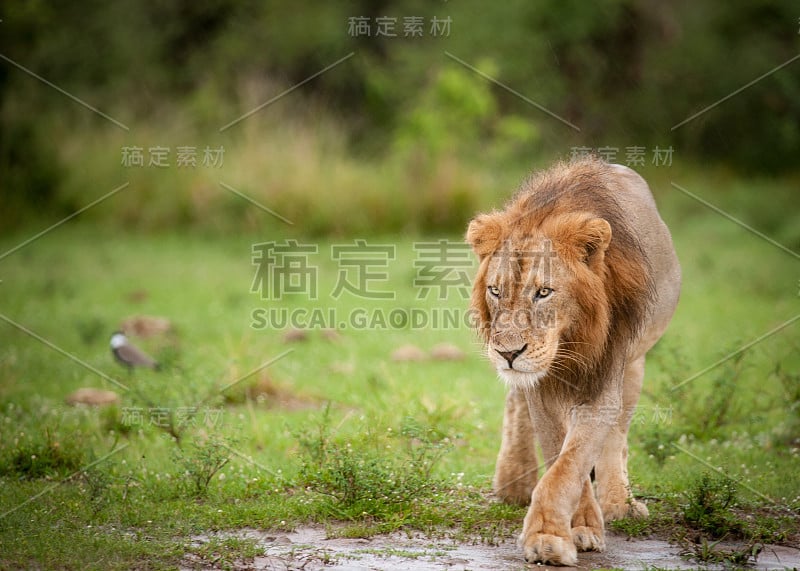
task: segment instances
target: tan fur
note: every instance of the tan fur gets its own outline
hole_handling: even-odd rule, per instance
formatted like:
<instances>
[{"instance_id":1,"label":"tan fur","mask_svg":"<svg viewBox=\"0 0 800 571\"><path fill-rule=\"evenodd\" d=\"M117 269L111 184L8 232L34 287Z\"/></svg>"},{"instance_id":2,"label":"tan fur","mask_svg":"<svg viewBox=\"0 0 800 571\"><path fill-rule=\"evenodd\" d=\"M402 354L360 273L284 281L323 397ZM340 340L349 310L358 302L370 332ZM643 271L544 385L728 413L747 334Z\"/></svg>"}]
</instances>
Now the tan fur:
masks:
<instances>
[{"instance_id":1,"label":"tan fur","mask_svg":"<svg viewBox=\"0 0 800 571\"><path fill-rule=\"evenodd\" d=\"M627 477L627 432L641 389L645 354L663 333L676 306L680 287L680 270L668 230L659 217L647 184L632 170L591 158L558 165L529 179L504 210L477 216L470 224L466 236L480 260L471 298L471 308L478 318L477 329L487 345L489 359L509 386L500 452L494 478L495 493L507 502L531 503L520 540L526 560L573 566L577 560L577 550L604 550L603 521L634 514L647 514L646 507L632 498ZM548 469L538 483L537 439ZM596 471L599 505L588 477L593 467Z\"/></svg>"}]
</instances>

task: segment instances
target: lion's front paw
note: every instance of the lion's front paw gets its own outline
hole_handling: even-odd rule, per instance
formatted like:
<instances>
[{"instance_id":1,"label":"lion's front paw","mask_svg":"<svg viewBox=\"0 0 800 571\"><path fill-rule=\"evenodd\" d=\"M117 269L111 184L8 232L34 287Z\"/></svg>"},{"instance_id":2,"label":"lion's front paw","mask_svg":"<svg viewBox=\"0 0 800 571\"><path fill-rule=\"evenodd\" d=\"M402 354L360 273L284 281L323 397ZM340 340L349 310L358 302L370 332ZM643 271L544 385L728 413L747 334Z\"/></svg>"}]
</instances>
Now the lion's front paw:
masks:
<instances>
[{"instance_id":1,"label":"lion's front paw","mask_svg":"<svg viewBox=\"0 0 800 571\"><path fill-rule=\"evenodd\" d=\"M571 528L572 539L574 544L579 551L596 551L601 552L605 550L604 534L602 529L598 529L587 526L580 526Z\"/></svg>"},{"instance_id":2,"label":"lion's front paw","mask_svg":"<svg viewBox=\"0 0 800 571\"><path fill-rule=\"evenodd\" d=\"M538 533L531 533L527 535L523 532L519 539L519 543L523 550L525 561L529 563L541 562L546 564L572 566L577 565L577 551L572 538Z\"/></svg>"},{"instance_id":3,"label":"lion's front paw","mask_svg":"<svg viewBox=\"0 0 800 571\"><path fill-rule=\"evenodd\" d=\"M649 513L648 509L645 504L630 497L623 501L609 502L601 502L601 508L605 522L608 522L625 518L625 517L644 518L648 517Z\"/></svg>"}]
</instances>

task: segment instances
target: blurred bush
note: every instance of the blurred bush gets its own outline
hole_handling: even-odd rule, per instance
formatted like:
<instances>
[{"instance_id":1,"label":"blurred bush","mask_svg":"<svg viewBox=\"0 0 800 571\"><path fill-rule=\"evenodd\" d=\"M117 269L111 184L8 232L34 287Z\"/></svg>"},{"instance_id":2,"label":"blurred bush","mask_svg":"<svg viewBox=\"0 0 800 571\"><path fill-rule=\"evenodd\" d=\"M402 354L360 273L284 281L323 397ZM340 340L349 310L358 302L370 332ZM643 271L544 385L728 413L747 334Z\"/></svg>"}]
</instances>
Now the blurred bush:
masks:
<instances>
[{"instance_id":1,"label":"blurred bush","mask_svg":"<svg viewBox=\"0 0 800 571\"><path fill-rule=\"evenodd\" d=\"M127 206L148 202L148 212L129 212L123 223L147 227L193 223L209 228L242 213L230 196L207 190L217 182L186 172L119 173L119 149L124 145L198 142L224 145L236 164L237 179L257 195L310 220L313 232L353 231L363 225L381 229L458 227L497 181L487 180L475 161L501 165L530 163L568 154L570 146L674 146L697 163L722 162L740 171L783 172L795 170L794 155L800 141L800 76L788 65L677 128L673 127L797 55L797 5L789 0L749 0L732 5L688 2L659 3L648 0L609 0L595 4L569 0L433 3L410 0L307 4L222 0L164 2L123 0L112 3L88 0L79 11L67 3L12 1L0 7L0 53L130 127L126 133L5 60L0 63L0 225L8 230L46 207L60 213L87 203L119 179L148 185ZM218 128L352 52L355 56L222 134ZM452 58L448 53L580 127L578 133ZM396 38L376 35L377 17L396 18ZM404 37L403 21L418 16L425 23L421 37ZM354 35L348 27L354 17L368 18L370 34ZM447 34L430 32L433 17L449 20Z\"/></svg>"}]
</instances>

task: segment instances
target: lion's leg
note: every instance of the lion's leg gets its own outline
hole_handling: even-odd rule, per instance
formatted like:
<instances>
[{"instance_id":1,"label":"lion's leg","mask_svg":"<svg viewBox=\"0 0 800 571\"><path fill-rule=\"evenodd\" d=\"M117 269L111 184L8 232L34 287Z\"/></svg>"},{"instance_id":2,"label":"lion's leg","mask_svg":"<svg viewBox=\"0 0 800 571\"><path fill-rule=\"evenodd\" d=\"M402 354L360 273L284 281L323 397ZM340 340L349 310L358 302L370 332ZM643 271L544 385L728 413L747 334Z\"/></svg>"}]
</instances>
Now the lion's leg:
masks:
<instances>
[{"instance_id":1,"label":"lion's leg","mask_svg":"<svg viewBox=\"0 0 800 571\"><path fill-rule=\"evenodd\" d=\"M594 490L588 475L584 481L578 508L573 516L571 533L574 542L579 551L587 551L591 550L602 551L606 548L603 535L604 522L602 512L598 503L594 496Z\"/></svg>"},{"instance_id":2,"label":"lion's leg","mask_svg":"<svg viewBox=\"0 0 800 571\"><path fill-rule=\"evenodd\" d=\"M623 406L615 424L609 432L600 457L596 466L596 475L598 498L606 521L616 520L627 516L645 517L649 514L646 505L633 499L628 478L627 463L628 450L627 437L631 421L640 395L644 373L645 358L643 356L627 364L623 380Z\"/></svg>"},{"instance_id":3,"label":"lion's leg","mask_svg":"<svg viewBox=\"0 0 800 571\"><path fill-rule=\"evenodd\" d=\"M505 502L525 505L530 502L532 491L537 482L539 465L536 450L535 434L527 402L521 391L512 388L507 395L503 423L503 430L501 446L497 460L493 483L494 492Z\"/></svg>"},{"instance_id":4,"label":"lion's leg","mask_svg":"<svg viewBox=\"0 0 800 571\"><path fill-rule=\"evenodd\" d=\"M519 539L526 561L566 565L574 565L577 561L576 541L581 548L600 549L604 547L603 529L598 507L592 493L588 477L607 432L615 417L620 404L607 401L575 407L572 411L563 411L559 419L546 409L538 398L534 397L529 400L548 469L534 488L530 507L524 521L523 531ZM568 427L565 426L565 416L569 416ZM576 527L573 534L573 524L585 523Z\"/></svg>"}]
</instances>

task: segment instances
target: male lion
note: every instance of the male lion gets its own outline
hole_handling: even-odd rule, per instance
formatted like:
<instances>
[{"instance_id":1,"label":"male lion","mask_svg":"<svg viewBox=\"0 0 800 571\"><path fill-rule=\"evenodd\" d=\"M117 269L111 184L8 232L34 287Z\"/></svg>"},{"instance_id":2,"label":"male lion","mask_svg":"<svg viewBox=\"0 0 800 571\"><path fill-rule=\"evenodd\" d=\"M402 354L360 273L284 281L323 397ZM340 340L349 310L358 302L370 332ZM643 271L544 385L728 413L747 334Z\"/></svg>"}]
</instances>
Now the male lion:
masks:
<instances>
[{"instance_id":1,"label":"male lion","mask_svg":"<svg viewBox=\"0 0 800 571\"><path fill-rule=\"evenodd\" d=\"M479 331L487 346L488 357L509 387L503 423L503 435L493 483L496 494L506 501L530 505L519 541L527 561L566 565L577 563L577 550L604 550L604 522L630 515L647 516L647 508L632 497L627 474L627 434L643 382L645 355L666 329L678 300L681 280L680 269L668 229L662 221L646 182L631 169L589 158L558 165L529 179L504 210L478 216L468 225L467 240L480 260L471 300ZM536 440L540 444L547 470L539 481ZM589 473L596 473L597 500Z\"/></svg>"}]
</instances>

